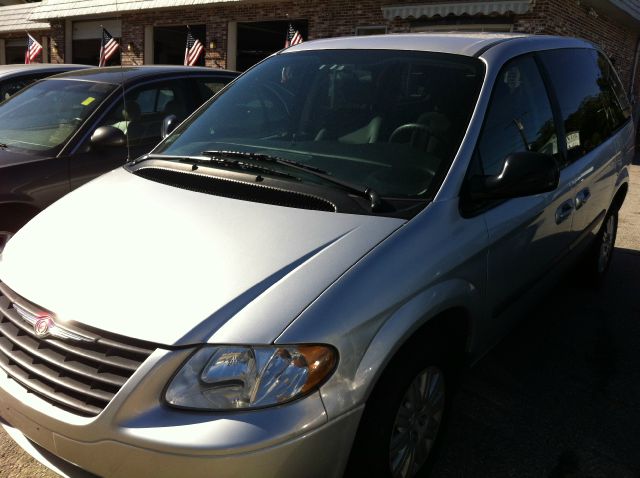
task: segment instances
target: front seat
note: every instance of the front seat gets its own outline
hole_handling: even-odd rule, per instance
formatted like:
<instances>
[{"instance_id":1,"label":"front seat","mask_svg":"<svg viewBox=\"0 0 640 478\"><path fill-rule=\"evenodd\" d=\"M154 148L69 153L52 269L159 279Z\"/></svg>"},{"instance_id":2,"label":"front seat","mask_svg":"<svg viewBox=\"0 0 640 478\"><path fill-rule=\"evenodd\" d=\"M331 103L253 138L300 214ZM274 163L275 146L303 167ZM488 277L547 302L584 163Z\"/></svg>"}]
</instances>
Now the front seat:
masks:
<instances>
[{"instance_id":1,"label":"front seat","mask_svg":"<svg viewBox=\"0 0 640 478\"><path fill-rule=\"evenodd\" d=\"M134 144L139 141L144 137L145 127L141 119L141 109L138 103L134 101L128 101L123 111L125 121L127 121L127 134L129 143Z\"/></svg>"}]
</instances>

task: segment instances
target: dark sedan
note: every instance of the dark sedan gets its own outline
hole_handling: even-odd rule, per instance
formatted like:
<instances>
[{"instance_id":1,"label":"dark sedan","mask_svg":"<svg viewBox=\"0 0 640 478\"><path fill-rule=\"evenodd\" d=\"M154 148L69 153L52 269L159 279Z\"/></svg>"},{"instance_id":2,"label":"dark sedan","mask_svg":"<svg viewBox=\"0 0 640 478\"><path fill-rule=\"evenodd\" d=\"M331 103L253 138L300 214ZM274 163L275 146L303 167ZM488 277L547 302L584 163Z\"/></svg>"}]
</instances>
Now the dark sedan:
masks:
<instances>
[{"instance_id":1,"label":"dark sedan","mask_svg":"<svg viewBox=\"0 0 640 478\"><path fill-rule=\"evenodd\" d=\"M89 69L66 73L39 81L0 104L0 224L0 250L11 235L38 212L68 192L91 179L147 152L162 139L162 130L180 122L238 75L234 72L196 67L162 66Z\"/></svg>"}]
</instances>

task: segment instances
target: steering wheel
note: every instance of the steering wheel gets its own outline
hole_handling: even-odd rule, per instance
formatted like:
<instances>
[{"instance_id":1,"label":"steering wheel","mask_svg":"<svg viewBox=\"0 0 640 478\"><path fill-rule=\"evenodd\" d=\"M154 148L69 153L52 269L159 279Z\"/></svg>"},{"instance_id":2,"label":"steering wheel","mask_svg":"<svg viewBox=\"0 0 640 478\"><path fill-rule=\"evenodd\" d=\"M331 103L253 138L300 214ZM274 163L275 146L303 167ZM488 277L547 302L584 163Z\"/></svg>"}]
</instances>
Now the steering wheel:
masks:
<instances>
[{"instance_id":1,"label":"steering wheel","mask_svg":"<svg viewBox=\"0 0 640 478\"><path fill-rule=\"evenodd\" d=\"M291 115L289 108L289 102L292 98L293 94L277 83L269 81L258 84L259 91L258 95L265 97L265 98L269 96L274 100L276 104L280 105L285 112L287 116ZM263 106L264 108L264 101Z\"/></svg>"},{"instance_id":2,"label":"steering wheel","mask_svg":"<svg viewBox=\"0 0 640 478\"><path fill-rule=\"evenodd\" d=\"M414 130L418 130L426 132L432 134L431 128L425 124L417 123L408 123L401 125L394 130L391 134L388 141L390 143L394 141L400 134L406 131Z\"/></svg>"}]
</instances>

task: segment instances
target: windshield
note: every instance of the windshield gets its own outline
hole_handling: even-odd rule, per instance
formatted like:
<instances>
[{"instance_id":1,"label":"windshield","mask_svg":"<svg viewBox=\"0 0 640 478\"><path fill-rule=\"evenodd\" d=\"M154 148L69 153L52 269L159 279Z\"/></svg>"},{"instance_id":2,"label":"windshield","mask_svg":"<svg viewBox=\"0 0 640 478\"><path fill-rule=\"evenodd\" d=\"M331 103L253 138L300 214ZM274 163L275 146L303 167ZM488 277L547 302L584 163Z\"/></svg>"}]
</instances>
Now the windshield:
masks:
<instances>
[{"instance_id":1,"label":"windshield","mask_svg":"<svg viewBox=\"0 0 640 478\"><path fill-rule=\"evenodd\" d=\"M0 104L0 142L15 150L51 154L55 153L80 126L91 113L115 87L113 85L73 80L46 80L37 83Z\"/></svg>"},{"instance_id":2,"label":"windshield","mask_svg":"<svg viewBox=\"0 0 640 478\"><path fill-rule=\"evenodd\" d=\"M384 196L425 198L432 195L447 171L460 144L476 101L484 73L483 63L473 58L427 52L372 50L322 50L276 55L249 71L190 120L179 127L154 153L181 156L194 156L208 150L252 152L279 157L319 168L337 178L371 188Z\"/></svg>"}]
</instances>

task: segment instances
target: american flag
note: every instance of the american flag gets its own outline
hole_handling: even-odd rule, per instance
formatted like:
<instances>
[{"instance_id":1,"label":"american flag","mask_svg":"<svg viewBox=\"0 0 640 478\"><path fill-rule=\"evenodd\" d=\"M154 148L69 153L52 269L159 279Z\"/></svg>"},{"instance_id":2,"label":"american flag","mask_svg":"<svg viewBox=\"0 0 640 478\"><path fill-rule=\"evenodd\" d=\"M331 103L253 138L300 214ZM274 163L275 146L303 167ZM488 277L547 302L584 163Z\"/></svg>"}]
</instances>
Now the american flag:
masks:
<instances>
[{"instance_id":1,"label":"american flag","mask_svg":"<svg viewBox=\"0 0 640 478\"><path fill-rule=\"evenodd\" d=\"M25 53L25 64L29 64L32 63L42 50L41 44L36 41L30 34L27 34L28 38L27 43L27 49Z\"/></svg>"},{"instance_id":2,"label":"american flag","mask_svg":"<svg viewBox=\"0 0 640 478\"><path fill-rule=\"evenodd\" d=\"M291 24L289 24L286 41L285 42L285 48L299 44L303 42L303 38L299 31L295 29Z\"/></svg>"},{"instance_id":3,"label":"american flag","mask_svg":"<svg viewBox=\"0 0 640 478\"><path fill-rule=\"evenodd\" d=\"M202 44L198 39L194 38L190 30L188 30L186 46L184 61L184 66L193 66L197 63L200 56L203 52L204 48Z\"/></svg>"},{"instance_id":4,"label":"american flag","mask_svg":"<svg viewBox=\"0 0 640 478\"><path fill-rule=\"evenodd\" d=\"M119 47L119 44L117 40L113 38L111 34L104 28L102 28L102 39L100 51L99 67L104 67L109 59L116 53Z\"/></svg>"}]
</instances>

